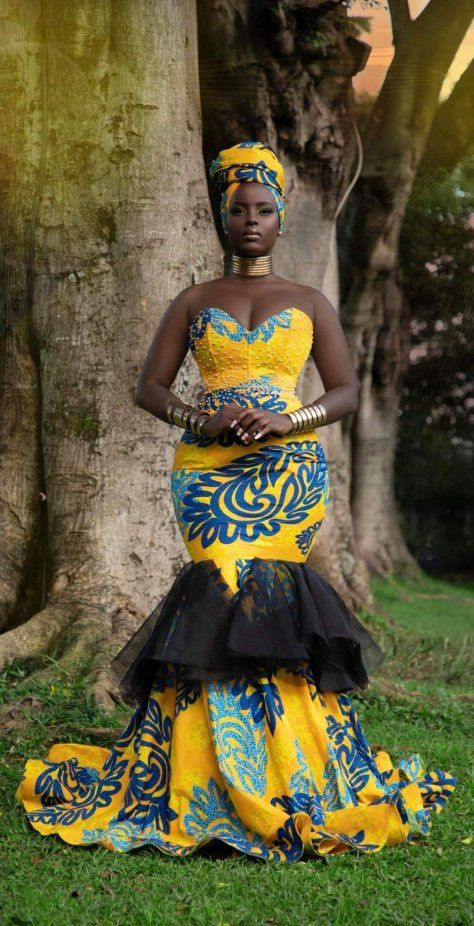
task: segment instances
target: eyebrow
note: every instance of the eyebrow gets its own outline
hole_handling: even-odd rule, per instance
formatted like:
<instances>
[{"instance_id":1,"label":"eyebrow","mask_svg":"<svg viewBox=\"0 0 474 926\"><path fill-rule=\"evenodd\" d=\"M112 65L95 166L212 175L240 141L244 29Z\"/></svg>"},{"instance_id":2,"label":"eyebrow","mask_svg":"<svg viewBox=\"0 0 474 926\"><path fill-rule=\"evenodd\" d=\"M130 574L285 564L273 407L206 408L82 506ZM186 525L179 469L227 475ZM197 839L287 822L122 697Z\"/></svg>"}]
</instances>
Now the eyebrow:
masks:
<instances>
[{"instance_id":1,"label":"eyebrow","mask_svg":"<svg viewBox=\"0 0 474 926\"><path fill-rule=\"evenodd\" d=\"M266 200L264 201L260 201L255 204L257 205L273 205L270 201ZM240 201L234 201L233 205L247 205L247 203L244 203Z\"/></svg>"}]
</instances>

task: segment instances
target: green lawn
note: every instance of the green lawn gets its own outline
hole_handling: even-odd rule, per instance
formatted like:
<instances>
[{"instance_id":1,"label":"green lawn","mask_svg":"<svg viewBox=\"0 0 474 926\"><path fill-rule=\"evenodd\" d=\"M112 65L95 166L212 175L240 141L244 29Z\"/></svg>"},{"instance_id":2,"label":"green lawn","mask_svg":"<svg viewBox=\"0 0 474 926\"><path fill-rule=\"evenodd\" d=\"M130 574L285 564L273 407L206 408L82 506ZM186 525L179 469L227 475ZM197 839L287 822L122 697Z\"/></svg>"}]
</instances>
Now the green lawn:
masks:
<instances>
[{"instance_id":1,"label":"green lawn","mask_svg":"<svg viewBox=\"0 0 474 926\"><path fill-rule=\"evenodd\" d=\"M429 580L421 593L443 598L420 598L421 586L376 581L372 586L381 612L397 618L411 635L414 649L429 631L434 654L429 677L413 672L406 681L402 665L399 677L382 675L365 696L353 695L369 741L386 746L394 760L419 752L427 769L444 769L458 775L459 784L442 813L434 817L431 837L410 845L402 844L371 855L351 853L322 860L308 858L293 864L264 863L242 856L231 858L226 853L198 855L179 860L163 855L150 846L121 856L98 846L71 848L55 836L43 837L32 829L14 797L25 757L44 756L51 742L67 740L108 744L87 730L104 725L122 729L130 710L118 710L112 719L92 709L79 681L71 685L59 678L57 688L28 690L28 676L17 666L0 677L0 699L5 702L28 692L42 700L41 711L32 703L22 726L13 729L0 745L0 857L1 861L0 904L2 924L46 926L60 922L72 926L133 926L185 924L192 926L350 926L360 923L412 926L455 926L474 922L470 896L472 892L472 792L470 785L472 690L458 672L451 684L441 684L436 674L437 660L443 657L443 639L448 638L453 649L463 646L468 628L468 598L472 590ZM390 697L382 685L393 681L394 695Z\"/></svg>"},{"instance_id":2,"label":"green lawn","mask_svg":"<svg viewBox=\"0 0 474 926\"><path fill-rule=\"evenodd\" d=\"M372 580L372 589L379 605L401 624L407 628L439 636L458 637L474 631L474 584L460 583L450 584L424 575L422 582L418 583L398 578L391 581L376 579Z\"/></svg>"}]
</instances>

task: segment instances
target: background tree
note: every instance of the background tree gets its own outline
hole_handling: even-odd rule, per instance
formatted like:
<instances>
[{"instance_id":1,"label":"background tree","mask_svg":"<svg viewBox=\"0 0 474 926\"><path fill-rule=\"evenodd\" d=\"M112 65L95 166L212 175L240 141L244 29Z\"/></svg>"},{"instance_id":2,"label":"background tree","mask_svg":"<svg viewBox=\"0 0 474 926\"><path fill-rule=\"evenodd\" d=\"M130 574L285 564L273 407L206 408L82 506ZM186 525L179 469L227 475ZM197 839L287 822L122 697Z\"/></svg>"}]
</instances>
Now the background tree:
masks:
<instances>
[{"instance_id":1,"label":"background tree","mask_svg":"<svg viewBox=\"0 0 474 926\"><path fill-rule=\"evenodd\" d=\"M451 168L472 136L472 119L467 133L460 116L473 81L470 67L440 111L439 96L443 81L472 18L472 0L458 0L454 7L448 0L431 0L415 21L411 19L407 0L389 0L395 54L362 135L363 162L359 177L341 215L338 231L341 266L341 317L362 386L358 411L344 420L343 427L351 453L351 499L356 546L372 571L386 572L395 569L413 569L415 565L401 534L394 491L394 461L400 392L408 360L409 341L404 316L399 257L400 231L430 133L447 121L454 130L459 126L460 137L449 151Z\"/></svg>"},{"instance_id":2,"label":"background tree","mask_svg":"<svg viewBox=\"0 0 474 926\"><path fill-rule=\"evenodd\" d=\"M473 274L474 154L464 157L459 166L446 176L444 171L437 171L435 176L445 178L422 188L410 199L401 234L400 253L404 289L409 307L410 361L403 381L396 455L396 495L402 514L403 534L411 551L421 565L433 571L455 574L471 568L473 557L472 506L474 498L474 470L472 430L473 384L474 380L472 318L474 281Z\"/></svg>"},{"instance_id":3,"label":"background tree","mask_svg":"<svg viewBox=\"0 0 474 926\"><path fill-rule=\"evenodd\" d=\"M90 663L89 681L95 703L109 708L117 696L109 661L169 586L187 556L173 514L169 489L171 461L179 433L135 408L136 379L161 313L171 298L185 286L221 274L221 254L209 204L205 168L218 149L240 137L267 138L284 158L292 232L278 242L276 257L279 273L321 288L338 308L339 284L335 226L352 175L350 144L353 134L351 77L363 67L370 48L357 39L358 27L347 18L347 6L325 0L255 4L238 0L229 7L210 0L195 3L163 0L95 4L88 0L67 9L60 0L45 0L38 8L23 0L14 6L0 0L0 22L5 37L1 52L0 102L4 119L3 162L0 177L4 313L0 390L2 433L0 582L2 591L0 662L52 654L66 670L87 658ZM356 555L349 502L350 460L339 423L322 434L332 474L332 509L315 559L352 606L371 602L366 564ZM197 369L188 355L174 387L192 401L199 387ZM300 380L301 398L308 402L323 390L311 361ZM368 135L383 150L371 117ZM368 184L377 153L370 148ZM410 184L401 172L402 201ZM44 679L57 670L41 669L35 675ZM391 153L395 165L404 147ZM361 260L354 278L363 279Z\"/></svg>"},{"instance_id":4,"label":"background tree","mask_svg":"<svg viewBox=\"0 0 474 926\"><path fill-rule=\"evenodd\" d=\"M40 6L24 2L0 4L3 146L1 235L4 270L4 317L0 404L2 420L1 530L2 636L0 640L0 662L52 652L66 669L85 657L91 658L90 684L95 702L107 708L113 704L116 683L109 677L109 660L169 585L184 554L169 499L169 475L177 431L138 410L134 403L137 377L163 308L181 288L220 272L220 255L207 196L201 148L195 7L193 2L107 2L44 0ZM176 388L191 392L198 385L195 371L186 363Z\"/></svg>"}]
</instances>

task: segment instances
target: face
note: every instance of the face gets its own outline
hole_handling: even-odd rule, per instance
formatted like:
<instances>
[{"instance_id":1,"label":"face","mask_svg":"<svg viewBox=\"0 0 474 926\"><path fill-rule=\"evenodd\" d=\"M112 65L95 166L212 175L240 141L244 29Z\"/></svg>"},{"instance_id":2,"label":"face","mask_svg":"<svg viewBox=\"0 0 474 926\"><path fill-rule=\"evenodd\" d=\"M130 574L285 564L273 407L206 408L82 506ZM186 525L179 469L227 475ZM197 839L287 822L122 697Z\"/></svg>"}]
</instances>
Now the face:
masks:
<instances>
[{"instance_id":1,"label":"face","mask_svg":"<svg viewBox=\"0 0 474 926\"><path fill-rule=\"evenodd\" d=\"M276 203L270 191L261 183L252 181L239 184L232 195L227 214L227 221L228 239L235 253L244 256L254 256L266 254L272 249L279 232L279 218ZM255 233L255 237L248 237L251 233Z\"/></svg>"}]
</instances>

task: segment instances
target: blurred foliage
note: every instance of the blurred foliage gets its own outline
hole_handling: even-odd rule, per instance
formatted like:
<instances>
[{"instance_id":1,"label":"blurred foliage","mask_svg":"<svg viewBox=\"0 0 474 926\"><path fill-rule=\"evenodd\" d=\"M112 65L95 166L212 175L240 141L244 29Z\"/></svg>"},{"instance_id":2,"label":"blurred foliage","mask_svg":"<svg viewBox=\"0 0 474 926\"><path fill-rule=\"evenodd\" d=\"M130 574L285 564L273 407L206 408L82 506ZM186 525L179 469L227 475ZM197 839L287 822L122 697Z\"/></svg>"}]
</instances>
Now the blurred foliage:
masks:
<instances>
[{"instance_id":1,"label":"blurred foliage","mask_svg":"<svg viewBox=\"0 0 474 926\"><path fill-rule=\"evenodd\" d=\"M418 182L408 207L401 234L400 259L404 292L410 318L410 363L403 382L395 469L397 496L403 512L403 527L409 546L424 566L433 570L467 570L472 562L474 543L472 527L472 503L474 494L472 425L473 377L472 310L474 291L473 255L474 241L474 156L473 152L441 183Z\"/></svg>"},{"instance_id":2,"label":"blurred foliage","mask_svg":"<svg viewBox=\"0 0 474 926\"><path fill-rule=\"evenodd\" d=\"M450 575L472 571L474 550L473 511L474 479L472 427L473 379L472 309L474 300L474 151L470 151L457 167L441 181L430 175L418 175L405 214L400 241L400 271L405 303L405 324L409 325L410 361L403 380L395 464L395 489L399 506L401 527L409 548L422 566L434 573ZM374 97L366 92L358 92L354 101L354 113L359 131L363 137L374 103Z\"/></svg>"}]
</instances>

